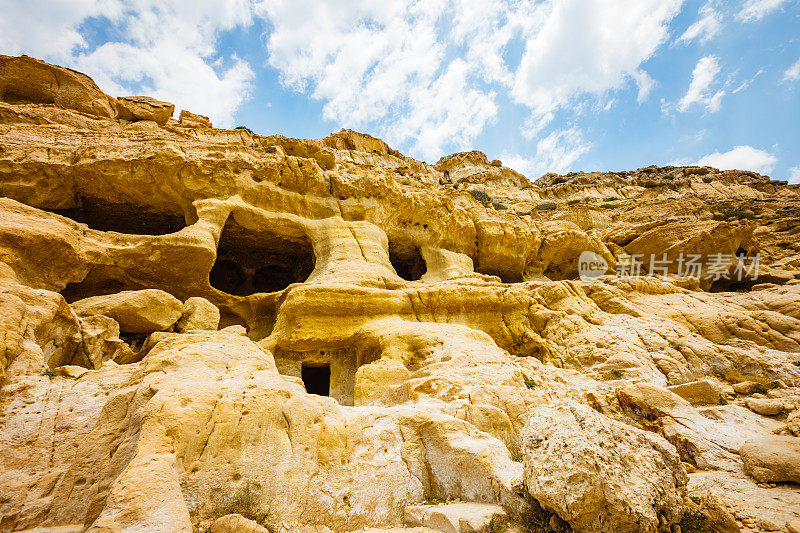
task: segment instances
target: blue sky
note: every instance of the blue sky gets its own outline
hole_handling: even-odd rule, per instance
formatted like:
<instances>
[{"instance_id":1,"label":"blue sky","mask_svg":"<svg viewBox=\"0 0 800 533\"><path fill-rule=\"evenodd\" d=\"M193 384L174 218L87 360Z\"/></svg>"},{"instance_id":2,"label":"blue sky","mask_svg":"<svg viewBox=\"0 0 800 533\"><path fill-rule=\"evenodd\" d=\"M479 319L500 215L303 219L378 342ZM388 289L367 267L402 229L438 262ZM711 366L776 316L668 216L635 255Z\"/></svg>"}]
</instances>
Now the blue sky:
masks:
<instances>
[{"instance_id":1,"label":"blue sky","mask_svg":"<svg viewBox=\"0 0 800 533\"><path fill-rule=\"evenodd\" d=\"M149 94L211 117L217 127L244 125L258 133L317 139L345 126L381 137L404 153L430 162L455 151L478 149L535 179L547 171L627 170L651 164L692 163L754 170L800 183L800 3L796 0L395 0L391 2L364 0L0 0L0 54L26 54L85 71L110 95Z\"/></svg>"}]
</instances>

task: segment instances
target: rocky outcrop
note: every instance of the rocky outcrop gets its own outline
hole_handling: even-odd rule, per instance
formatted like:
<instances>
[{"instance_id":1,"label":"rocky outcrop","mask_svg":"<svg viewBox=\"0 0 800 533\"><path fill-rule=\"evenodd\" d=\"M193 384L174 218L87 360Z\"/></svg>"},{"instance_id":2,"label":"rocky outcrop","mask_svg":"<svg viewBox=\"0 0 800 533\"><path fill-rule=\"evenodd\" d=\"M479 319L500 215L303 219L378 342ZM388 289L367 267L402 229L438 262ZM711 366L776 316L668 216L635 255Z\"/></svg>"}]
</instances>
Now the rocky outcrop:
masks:
<instances>
[{"instance_id":1,"label":"rocky outcrop","mask_svg":"<svg viewBox=\"0 0 800 533\"><path fill-rule=\"evenodd\" d=\"M800 483L800 439L792 436L770 436L746 442L740 450L745 469L757 481L765 483L772 482L784 482L788 481Z\"/></svg>"},{"instance_id":2,"label":"rocky outcrop","mask_svg":"<svg viewBox=\"0 0 800 533\"><path fill-rule=\"evenodd\" d=\"M148 120L153 121L160 125L164 125L173 114L174 110L174 104L157 100L153 98L145 96L127 96L117 98L118 118L129 121Z\"/></svg>"},{"instance_id":3,"label":"rocky outcrop","mask_svg":"<svg viewBox=\"0 0 800 533\"><path fill-rule=\"evenodd\" d=\"M104 94L88 76L73 70L49 64L27 56L15 57L0 55L0 102L15 104L50 104L100 117L113 118L116 113L116 103L114 99Z\"/></svg>"},{"instance_id":4,"label":"rocky outcrop","mask_svg":"<svg viewBox=\"0 0 800 533\"><path fill-rule=\"evenodd\" d=\"M180 124L185 126L192 127L212 127L209 117L189 112L190 111L183 109L180 114L179 119Z\"/></svg>"},{"instance_id":5,"label":"rocky outcrop","mask_svg":"<svg viewBox=\"0 0 800 533\"><path fill-rule=\"evenodd\" d=\"M180 301L168 293L157 289L148 289L136 291L125 291L108 295L96 296L79 300L70 305L78 316L86 317L103 316L113 319L119 326L120 330L129 333L148 333L165 330L171 326L183 315L184 309ZM192 305L193 310L197 307Z\"/></svg>"},{"instance_id":6,"label":"rocky outcrop","mask_svg":"<svg viewBox=\"0 0 800 533\"><path fill-rule=\"evenodd\" d=\"M613 420L584 405L567 403L539 407L532 413L523 431L523 453L525 488L546 509L553 511L577 531L616 532L636 532L669 531L683 517L687 477L675 448L660 437Z\"/></svg>"},{"instance_id":7,"label":"rocky outcrop","mask_svg":"<svg viewBox=\"0 0 800 533\"><path fill-rule=\"evenodd\" d=\"M777 530L800 517L800 492L792 482L765 486L746 474L752 442L795 439L800 396L800 251L793 245L800 220L800 190L757 174L700 167L649 167L629 172L547 175L533 182L478 152L457 153L431 165L404 155L379 139L346 129L318 140L213 128L192 114L170 121L170 106L129 99L130 117L116 117L117 104L81 75L28 58L7 58L5 68L31 75L2 78L12 95L41 95L25 80L58 78L43 96L0 101L0 464L0 531L32 529L175 531L244 528L284 531L351 531L366 528L400 528L413 509L419 523L456 527L556 530L690 530L704 520L732 530ZM690 254L705 263L719 254L715 274L689 275L677 265L649 269ZM602 268L582 279L584 251ZM625 272L635 255L645 276ZM783 454L767 471L787 472Z\"/></svg>"}]
</instances>

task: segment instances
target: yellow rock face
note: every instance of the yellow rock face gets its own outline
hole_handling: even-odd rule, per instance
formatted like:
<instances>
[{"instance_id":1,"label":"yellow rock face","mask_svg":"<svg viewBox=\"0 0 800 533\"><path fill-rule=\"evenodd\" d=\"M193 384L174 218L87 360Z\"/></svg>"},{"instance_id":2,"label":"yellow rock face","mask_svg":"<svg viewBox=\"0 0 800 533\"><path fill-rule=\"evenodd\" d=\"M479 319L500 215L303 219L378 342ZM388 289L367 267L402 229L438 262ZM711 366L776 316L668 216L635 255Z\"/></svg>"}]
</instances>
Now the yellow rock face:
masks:
<instances>
[{"instance_id":1,"label":"yellow rock face","mask_svg":"<svg viewBox=\"0 0 800 533\"><path fill-rule=\"evenodd\" d=\"M509 530L534 523L582 529L610 518L632 531L663 531L682 523L685 497L707 492L747 527L800 519L798 489L757 485L747 477L739 451L746 442L767 442L774 432L792 440L800 401L800 257L796 236L800 221L800 190L757 174L696 167L650 167L630 172L543 176L533 183L477 151L447 156L433 166L405 156L378 139L345 129L318 141L256 135L247 129L221 130L185 110L176 122L169 104L105 96L86 76L35 60L1 57L0 125L0 532L51 526L93 531L320 531L402 526L405 508L446 499L503 507ZM570 488L543 479L549 471L569 481L571 463L524 445L526 422L555 405L578 405L583 418L619 437L618 452L581 470L581 512L569 508ZM559 431L556 422L547 427L568 454L614 446L601 432ZM447 524L469 523L476 506L447 506ZM689 256L716 269L689 277L681 260ZM592 487L609 486L631 498L593 499ZM660 448L640 464L628 459L650 440ZM783 444L770 458L777 465L790 464ZM624 271L631 257L638 258L641 276ZM586 277L586 252L600 268ZM69 72L60 88L44 81ZM750 406L776 405L767 416ZM682 463L693 466L687 485Z\"/></svg>"}]
</instances>

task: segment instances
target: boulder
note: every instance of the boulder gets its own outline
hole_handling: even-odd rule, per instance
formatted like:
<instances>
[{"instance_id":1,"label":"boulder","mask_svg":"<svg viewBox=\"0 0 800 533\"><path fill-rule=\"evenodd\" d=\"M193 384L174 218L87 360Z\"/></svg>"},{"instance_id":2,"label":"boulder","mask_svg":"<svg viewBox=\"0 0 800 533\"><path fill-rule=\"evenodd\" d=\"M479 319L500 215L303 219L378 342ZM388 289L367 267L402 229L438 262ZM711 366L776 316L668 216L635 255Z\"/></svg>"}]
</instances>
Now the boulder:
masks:
<instances>
[{"instance_id":1,"label":"boulder","mask_svg":"<svg viewBox=\"0 0 800 533\"><path fill-rule=\"evenodd\" d=\"M780 414L784 409L784 403L781 399L767 398L751 398L747 400L747 407L757 413L766 416L774 416Z\"/></svg>"},{"instance_id":2,"label":"boulder","mask_svg":"<svg viewBox=\"0 0 800 533\"><path fill-rule=\"evenodd\" d=\"M119 338L120 326L114 319L103 315L93 315L84 318L80 318L82 345L86 358L93 368L98 369L105 361L113 359L118 360L129 358L132 352L129 346Z\"/></svg>"},{"instance_id":3,"label":"boulder","mask_svg":"<svg viewBox=\"0 0 800 533\"><path fill-rule=\"evenodd\" d=\"M149 333L165 330L174 324L183 314L183 306L180 301L168 293L157 289L147 289L135 291L125 291L114 294L92 297L80 300L71 304L72 308L78 316L83 317L102 315L114 319L119 325L121 331L127 333Z\"/></svg>"},{"instance_id":4,"label":"boulder","mask_svg":"<svg viewBox=\"0 0 800 533\"><path fill-rule=\"evenodd\" d=\"M16 104L50 104L102 117L114 118L116 101L101 91L91 78L81 73L26 56L14 57L0 54L0 101Z\"/></svg>"},{"instance_id":5,"label":"boulder","mask_svg":"<svg viewBox=\"0 0 800 533\"><path fill-rule=\"evenodd\" d=\"M724 403L724 395L718 386L713 382L709 380L699 380L691 382L667 387L668 390L680 396L689 402L694 405L711 404L719 404Z\"/></svg>"},{"instance_id":6,"label":"boulder","mask_svg":"<svg viewBox=\"0 0 800 533\"><path fill-rule=\"evenodd\" d=\"M177 324L177 330L181 332L193 330L217 330L219 325L220 317L220 312L218 308L206 299L201 297L191 297L183 303L184 312Z\"/></svg>"},{"instance_id":7,"label":"boulder","mask_svg":"<svg viewBox=\"0 0 800 533\"><path fill-rule=\"evenodd\" d=\"M800 408L792 412L787 416L786 421L786 428L793 434L798 437L800 437Z\"/></svg>"},{"instance_id":8,"label":"boulder","mask_svg":"<svg viewBox=\"0 0 800 533\"><path fill-rule=\"evenodd\" d=\"M271 531L253 520L246 518L239 514L229 514L216 519L209 530L209 533L268 533Z\"/></svg>"},{"instance_id":9,"label":"boulder","mask_svg":"<svg viewBox=\"0 0 800 533\"><path fill-rule=\"evenodd\" d=\"M157 100L153 98L145 96L129 96L118 98L118 118L129 121L150 120L155 122L160 125L164 125L174 112L174 104Z\"/></svg>"},{"instance_id":10,"label":"boulder","mask_svg":"<svg viewBox=\"0 0 800 533\"><path fill-rule=\"evenodd\" d=\"M500 505L470 502L468 503L452 503L437 505L422 505L406 506L404 514L404 522L406 526L415 527L426 527L444 533L493 533L499 531L508 521L507 513Z\"/></svg>"},{"instance_id":11,"label":"boulder","mask_svg":"<svg viewBox=\"0 0 800 533\"><path fill-rule=\"evenodd\" d=\"M179 119L180 124L184 126L195 127L212 127L209 117L202 115L196 114L183 109L180 114Z\"/></svg>"},{"instance_id":12,"label":"boulder","mask_svg":"<svg viewBox=\"0 0 800 533\"><path fill-rule=\"evenodd\" d=\"M744 381L742 382L736 383L733 385L733 389L736 394L743 395L750 395L759 392L765 392L765 388L760 384L756 382L750 381Z\"/></svg>"},{"instance_id":13,"label":"boulder","mask_svg":"<svg viewBox=\"0 0 800 533\"><path fill-rule=\"evenodd\" d=\"M60 366L54 369L54 373L57 375L74 379L78 379L79 378L88 371L86 368L74 365L63 365L65 366Z\"/></svg>"},{"instance_id":14,"label":"boulder","mask_svg":"<svg viewBox=\"0 0 800 533\"><path fill-rule=\"evenodd\" d=\"M791 481L800 484L800 438L789 436L771 435L748 441L740 448L739 453L744 464L746 472L755 480L762 483Z\"/></svg>"},{"instance_id":15,"label":"boulder","mask_svg":"<svg viewBox=\"0 0 800 533\"><path fill-rule=\"evenodd\" d=\"M675 448L661 437L611 419L584 405L568 402L538 407L529 418L523 430L524 483L530 495L546 509L554 512L578 531L610 532L669 531L670 526L679 522L683 514L687 475Z\"/></svg>"}]
</instances>

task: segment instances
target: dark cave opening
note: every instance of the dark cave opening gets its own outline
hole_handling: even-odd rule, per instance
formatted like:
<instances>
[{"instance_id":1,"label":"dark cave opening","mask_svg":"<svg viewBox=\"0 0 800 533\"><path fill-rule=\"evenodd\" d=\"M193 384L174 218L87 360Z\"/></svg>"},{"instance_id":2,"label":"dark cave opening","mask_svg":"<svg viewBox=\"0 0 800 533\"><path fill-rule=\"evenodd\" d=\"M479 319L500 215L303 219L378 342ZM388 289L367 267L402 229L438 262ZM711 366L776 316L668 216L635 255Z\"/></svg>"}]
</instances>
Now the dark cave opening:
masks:
<instances>
[{"instance_id":1,"label":"dark cave opening","mask_svg":"<svg viewBox=\"0 0 800 533\"><path fill-rule=\"evenodd\" d=\"M394 269L398 276L407 281L415 281L420 279L427 272L427 267L424 259L421 254L419 249L413 246L400 246L393 244L390 240L389 247L389 259Z\"/></svg>"},{"instance_id":2,"label":"dark cave opening","mask_svg":"<svg viewBox=\"0 0 800 533\"><path fill-rule=\"evenodd\" d=\"M78 201L78 206L73 208L49 210L49 211L71 219L77 222L86 224L91 229L102 231L112 231L125 234L148 235L162 235L174 233L186 227L186 222L184 214L158 212L139 206L131 204L117 204L82 196Z\"/></svg>"},{"instance_id":3,"label":"dark cave opening","mask_svg":"<svg viewBox=\"0 0 800 533\"><path fill-rule=\"evenodd\" d=\"M69 304L85 298L119 293L126 290L132 290L126 284L118 280L111 278L99 277L90 272L84 280L79 282L68 283L60 293Z\"/></svg>"},{"instance_id":4,"label":"dark cave opening","mask_svg":"<svg viewBox=\"0 0 800 533\"><path fill-rule=\"evenodd\" d=\"M211 286L223 292L239 296L246 296L257 293L279 292L292 284L304 282L315 268L315 258L312 244L301 228L290 226L267 229L252 229L243 227L231 215L226 222L221 235L217 253L217 259L209 274L209 282Z\"/></svg>"},{"instance_id":5,"label":"dark cave opening","mask_svg":"<svg viewBox=\"0 0 800 533\"><path fill-rule=\"evenodd\" d=\"M309 394L314 394L324 396L330 396L330 385L331 373L330 364L309 364L303 363L301 371L301 378Z\"/></svg>"}]
</instances>

